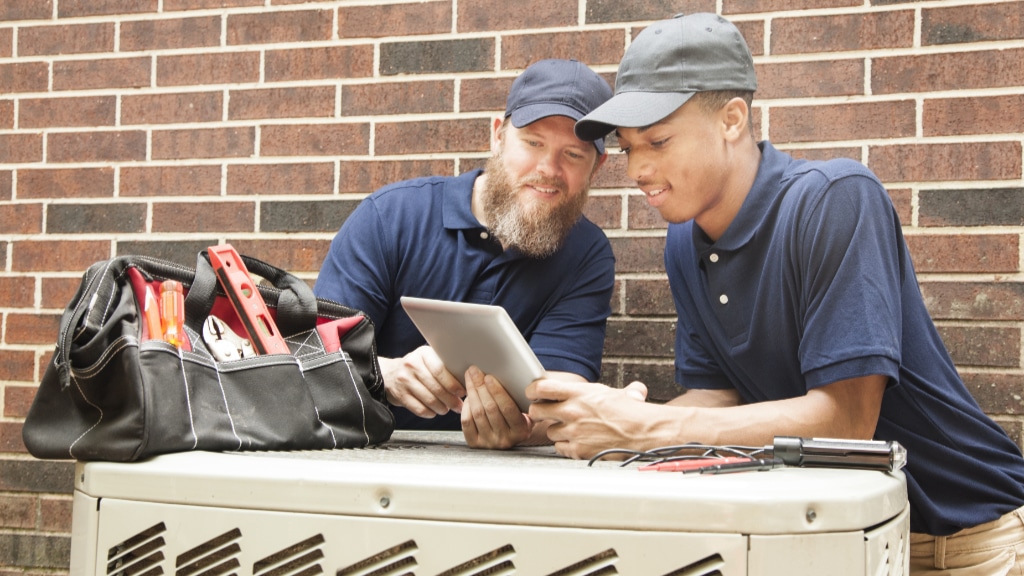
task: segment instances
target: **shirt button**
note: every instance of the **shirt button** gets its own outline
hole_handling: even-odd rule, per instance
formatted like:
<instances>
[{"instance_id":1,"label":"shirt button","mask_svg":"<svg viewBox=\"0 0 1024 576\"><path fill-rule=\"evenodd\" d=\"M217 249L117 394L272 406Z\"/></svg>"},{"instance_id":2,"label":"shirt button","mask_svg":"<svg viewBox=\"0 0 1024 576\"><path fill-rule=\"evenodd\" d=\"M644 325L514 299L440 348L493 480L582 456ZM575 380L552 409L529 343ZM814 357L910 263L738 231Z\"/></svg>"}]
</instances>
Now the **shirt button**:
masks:
<instances>
[{"instance_id":1,"label":"shirt button","mask_svg":"<svg viewBox=\"0 0 1024 576\"><path fill-rule=\"evenodd\" d=\"M712 253L709 257L710 262L715 263L719 262L719 255L716 253Z\"/></svg>"},{"instance_id":2,"label":"shirt button","mask_svg":"<svg viewBox=\"0 0 1024 576\"><path fill-rule=\"evenodd\" d=\"M727 295L723 294L719 296L719 299L720 303L724 305L728 303L729 299Z\"/></svg>"},{"instance_id":3,"label":"shirt button","mask_svg":"<svg viewBox=\"0 0 1024 576\"><path fill-rule=\"evenodd\" d=\"M489 237L489 233L486 231L482 231L480 234L480 238L484 240L487 240Z\"/></svg>"}]
</instances>

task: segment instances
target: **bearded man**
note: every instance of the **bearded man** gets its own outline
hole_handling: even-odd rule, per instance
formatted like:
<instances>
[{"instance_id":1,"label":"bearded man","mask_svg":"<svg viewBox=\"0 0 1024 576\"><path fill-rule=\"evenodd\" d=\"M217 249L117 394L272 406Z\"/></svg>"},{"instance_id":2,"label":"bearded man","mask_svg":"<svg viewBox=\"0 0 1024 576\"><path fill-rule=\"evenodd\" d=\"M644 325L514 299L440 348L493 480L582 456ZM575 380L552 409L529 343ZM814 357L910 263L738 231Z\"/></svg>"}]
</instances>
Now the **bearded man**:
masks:
<instances>
[{"instance_id":1,"label":"bearded man","mask_svg":"<svg viewBox=\"0 0 1024 576\"><path fill-rule=\"evenodd\" d=\"M528 67L512 84L504 116L493 120L490 157L485 168L453 177L425 177L385 186L362 201L335 236L314 288L315 294L366 312L377 328L377 349L387 392L399 429L462 429L470 447L507 448L520 444L546 442L545 425L535 425L493 377L472 368L465 375L465 388L443 365L404 312L399 298L409 296L496 305L506 309L551 377L582 382L598 380L614 275L614 256L604 232L582 215L592 178L606 158L603 138L587 142L575 136L574 123L612 97L609 85L587 66L574 60L542 60Z\"/></svg>"}]
</instances>

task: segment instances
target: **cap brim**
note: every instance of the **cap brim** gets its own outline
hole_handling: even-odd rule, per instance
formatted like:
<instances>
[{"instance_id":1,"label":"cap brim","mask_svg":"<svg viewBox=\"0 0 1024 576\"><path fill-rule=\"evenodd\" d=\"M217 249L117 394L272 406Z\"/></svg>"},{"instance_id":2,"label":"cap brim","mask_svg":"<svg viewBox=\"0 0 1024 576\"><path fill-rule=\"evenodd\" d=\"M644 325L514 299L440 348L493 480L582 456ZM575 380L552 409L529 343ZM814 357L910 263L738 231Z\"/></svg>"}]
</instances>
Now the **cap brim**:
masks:
<instances>
[{"instance_id":1,"label":"cap brim","mask_svg":"<svg viewBox=\"0 0 1024 576\"><path fill-rule=\"evenodd\" d=\"M509 116L514 127L521 128L546 117L555 116L566 116L575 121L579 121L583 115L580 111L573 107L560 104L547 102L523 106L512 111ZM592 138L579 138L584 141L593 142L600 155L605 152L603 139L604 133Z\"/></svg>"},{"instance_id":2,"label":"cap brim","mask_svg":"<svg viewBox=\"0 0 1024 576\"><path fill-rule=\"evenodd\" d=\"M694 93L668 92L621 92L578 121L575 126L575 133L581 140L590 140L602 137L619 127L637 128L653 125L674 112L692 97Z\"/></svg>"}]
</instances>

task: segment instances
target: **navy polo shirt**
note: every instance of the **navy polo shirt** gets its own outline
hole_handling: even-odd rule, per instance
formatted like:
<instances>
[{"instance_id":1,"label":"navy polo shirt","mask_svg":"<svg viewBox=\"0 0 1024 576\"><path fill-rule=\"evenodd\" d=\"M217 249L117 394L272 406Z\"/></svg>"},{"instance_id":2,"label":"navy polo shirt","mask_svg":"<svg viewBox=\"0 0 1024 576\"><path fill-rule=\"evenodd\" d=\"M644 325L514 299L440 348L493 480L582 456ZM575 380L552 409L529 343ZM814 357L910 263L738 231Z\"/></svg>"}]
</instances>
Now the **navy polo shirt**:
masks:
<instances>
[{"instance_id":1,"label":"navy polo shirt","mask_svg":"<svg viewBox=\"0 0 1024 576\"><path fill-rule=\"evenodd\" d=\"M1024 504L1024 460L1017 445L981 410L962 382L925 307L897 215L882 184L865 166L847 159L822 162L797 161L763 141L761 163L756 180L735 220L715 243L692 221L669 226L664 257L678 316L676 359L677 381L686 388L736 389L746 403L801 397L810 389L845 379L878 374L889 377L875 438L900 442L908 451L907 474L912 531L945 535L992 520Z\"/></svg>"},{"instance_id":2,"label":"navy polo shirt","mask_svg":"<svg viewBox=\"0 0 1024 576\"><path fill-rule=\"evenodd\" d=\"M471 213L472 185L481 171L477 170L455 177L427 177L388 185L364 199L336 234L313 289L317 295L363 311L375 322L378 353L384 357L401 357L426 343L400 305L402 295L503 306L547 370L572 372L592 381L598 380L614 276L614 258L608 239L600 228L582 216L557 253L542 259L530 258L513 249L505 251ZM400 427L461 429L457 413L424 421L403 410L396 409Z\"/></svg>"}]
</instances>

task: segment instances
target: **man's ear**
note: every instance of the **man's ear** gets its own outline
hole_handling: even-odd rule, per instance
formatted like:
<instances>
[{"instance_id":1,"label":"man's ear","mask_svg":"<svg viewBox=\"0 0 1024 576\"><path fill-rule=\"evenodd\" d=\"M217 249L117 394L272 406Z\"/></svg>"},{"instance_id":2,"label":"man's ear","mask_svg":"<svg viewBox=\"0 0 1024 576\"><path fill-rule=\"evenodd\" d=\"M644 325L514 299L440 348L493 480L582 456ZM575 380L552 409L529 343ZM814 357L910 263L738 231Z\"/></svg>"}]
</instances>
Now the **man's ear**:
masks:
<instances>
[{"instance_id":1,"label":"man's ear","mask_svg":"<svg viewBox=\"0 0 1024 576\"><path fill-rule=\"evenodd\" d=\"M721 118L726 138L734 141L747 136L750 109L742 98L737 97L730 100L721 110Z\"/></svg>"},{"instance_id":2,"label":"man's ear","mask_svg":"<svg viewBox=\"0 0 1024 576\"><path fill-rule=\"evenodd\" d=\"M501 142L504 135L504 131L501 128L505 118L497 117L493 121L491 139L491 152L496 153L500 150Z\"/></svg>"}]
</instances>

